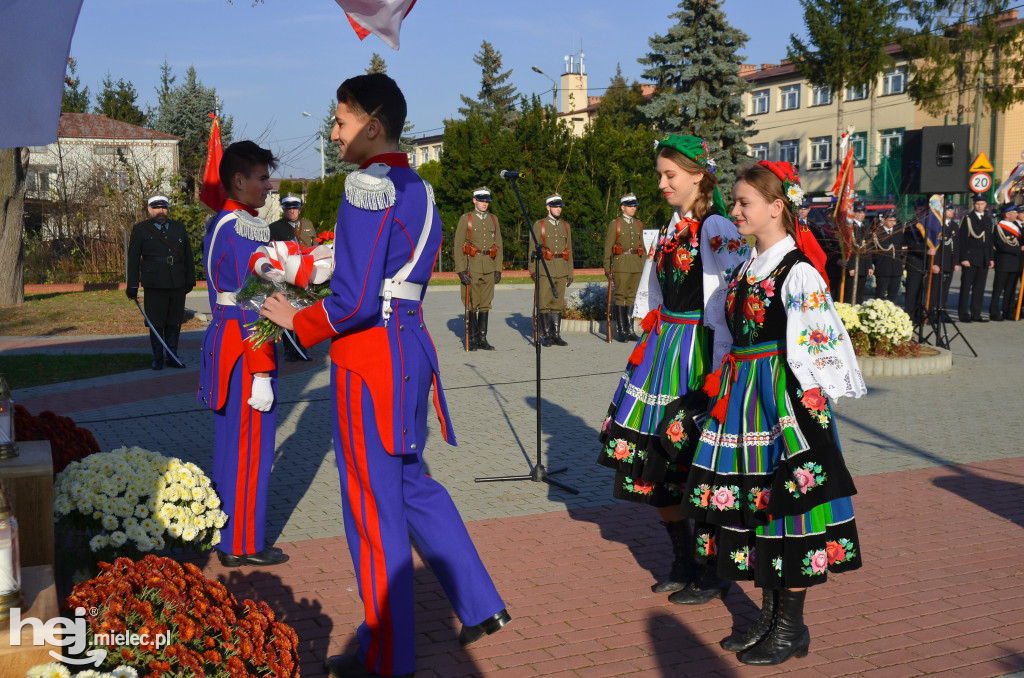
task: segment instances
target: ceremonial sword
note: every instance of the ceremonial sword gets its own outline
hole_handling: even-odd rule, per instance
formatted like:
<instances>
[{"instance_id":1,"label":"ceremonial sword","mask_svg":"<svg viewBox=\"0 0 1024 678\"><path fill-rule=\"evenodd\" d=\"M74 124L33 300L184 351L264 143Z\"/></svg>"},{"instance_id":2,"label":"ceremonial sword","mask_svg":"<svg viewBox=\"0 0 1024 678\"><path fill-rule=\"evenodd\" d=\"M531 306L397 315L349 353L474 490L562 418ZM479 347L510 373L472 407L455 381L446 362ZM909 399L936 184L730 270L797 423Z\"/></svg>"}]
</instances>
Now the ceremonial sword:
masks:
<instances>
[{"instance_id":1,"label":"ceremonial sword","mask_svg":"<svg viewBox=\"0 0 1024 678\"><path fill-rule=\"evenodd\" d=\"M185 365L166 344L146 314L138 300L134 299L135 303L146 322L150 330L164 349L174 360L178 365L184 367Z\"/></svg>"}]
</instances>

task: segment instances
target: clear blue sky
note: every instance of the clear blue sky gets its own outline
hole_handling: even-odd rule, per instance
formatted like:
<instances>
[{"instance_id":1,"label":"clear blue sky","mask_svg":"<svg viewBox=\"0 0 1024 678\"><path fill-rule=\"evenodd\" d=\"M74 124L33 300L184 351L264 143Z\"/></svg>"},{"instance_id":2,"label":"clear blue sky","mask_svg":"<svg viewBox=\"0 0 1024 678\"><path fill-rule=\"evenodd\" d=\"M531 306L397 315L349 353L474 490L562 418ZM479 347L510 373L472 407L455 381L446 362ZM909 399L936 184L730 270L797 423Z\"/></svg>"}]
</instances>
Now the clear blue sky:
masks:
<instances>
[{"instance_id":1,"label":"clear blue sky","mask_svg":"<svg viewBox=\"0 0 1024 678\"><path fill-rule=\"evenodd\" d=\"M311 177L319 176L319 146L314 137L318 122L301 116L304 110L321 119L326 115L337 86L345 77L364 72L374 51L382 56L407 97L414 134L440 133L444 119L457 116L461 93L475 97L480 85L480 68L471 60L486 39L501 52L518 92L550 95L551 82L530 69L535 64L556 80L564 68L564 55L585 51L590 94L601 94L620 63L627 80L641 79L642 68L636 60L648 52L648 36L665 33L671 24L667 17L678 8L678 0L517 0L419 0L403 24L400 51L394 51L373 35L360 42L334 0L269 0L254 7L250 0L100 0L85 0L71 48L83 83L94 97L105 74L133 81L144 105L155 106L160 63L166 58L180 79L189 65L194 65L203 84L217 88L225 112L235 117L235 139L259 137L284 160L278 176ZM744 55L746 63L776 63L784 57L789 34L804 30L799 1L725 0L724 6L729 22L750 36Z\"/></svg>"}]
</instances>

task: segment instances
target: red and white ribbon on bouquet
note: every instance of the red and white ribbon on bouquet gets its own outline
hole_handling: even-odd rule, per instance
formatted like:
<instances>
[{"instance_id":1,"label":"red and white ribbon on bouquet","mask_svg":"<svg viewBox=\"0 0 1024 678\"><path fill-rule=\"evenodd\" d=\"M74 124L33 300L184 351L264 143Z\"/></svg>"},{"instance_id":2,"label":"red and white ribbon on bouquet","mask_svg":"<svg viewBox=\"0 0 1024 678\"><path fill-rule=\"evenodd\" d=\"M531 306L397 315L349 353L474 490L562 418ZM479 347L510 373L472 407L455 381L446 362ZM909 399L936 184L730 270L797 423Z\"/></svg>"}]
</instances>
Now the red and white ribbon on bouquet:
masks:
<instances>
[{"instance_id":1,"label":"red and white ribbon on bouquet","mask_svg":"<svg viewBox=\"0 0 1024 678\"><path fill-rule=\"evenodd\" d=\"M334 253L332 248L326 245L311 247L302 247L293 241L272 241L267 245L257 248L250 258L248 268L255 275L274 282L286 282L302 288L325 282L332 276L334 262Z\"/></svg>"}]
</instances>

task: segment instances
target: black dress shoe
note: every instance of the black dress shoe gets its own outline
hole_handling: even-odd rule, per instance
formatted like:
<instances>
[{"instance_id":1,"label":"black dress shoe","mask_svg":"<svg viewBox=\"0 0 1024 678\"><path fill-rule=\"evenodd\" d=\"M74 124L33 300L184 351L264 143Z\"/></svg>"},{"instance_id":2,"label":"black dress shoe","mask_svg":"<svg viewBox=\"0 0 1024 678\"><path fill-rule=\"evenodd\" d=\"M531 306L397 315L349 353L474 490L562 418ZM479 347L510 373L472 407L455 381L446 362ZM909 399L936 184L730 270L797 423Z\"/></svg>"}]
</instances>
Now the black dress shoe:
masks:
<instances>
[{"instance_id":1,"label":"black dress shoe","mask_svg":"<svg viewBox=\"0 0 1024 678\"><path fill-rule=\"evenodd\" d=\"M289 556L279 549L275 547L267 547L259 553L248 555L241 555L229 554L218 550L218 557L222 565L226 567L239 567L248 565L255 566L269 566L283 563L289 561Z\"/></svg>"},{"instance_id":2,"label":"black dress shoe","mask_svg":"<svg viewBox=\"0 0 1024 678\"><path fill-rule=\"evenodd\" d=\"M333 656L328 658L323 665L330 678L364 678L378 675L368 670L360 663L356 652L351 652L346 654ZM392 674L394 678L411 678L416 674L412 673L406 674Z\"/></svg>"},{"instance_id":3,"label":"black dress shoe","mask_svg":"<svg viewBox=\"0 0 1024 678\"><path fill-rule=\"evenodd\" d=\"M671 594L668 598L671 603L685 605L703 605L716 598L724 600L731 586L731 582L717 577L705 571L684 588Z\"/></svg>"},{"instance_id":4,"label":"black dress shoe","mask_svg":"<svg viewBox=\"0 0 1024 678\"><path fill-rule=\"evenodd\" d=\"M459 635L459 642L461 646L465 647L485 636L495 633L510 622L511 618L506 609L504 609L479 624L472 626L466 626L464 625Z\"/></svg>"},{"instance_id":5,"label":"black dress shoe","mask_svg":"<svg viewBox=\"0 0 1024 678\"><path fill-rule=\"evenodd\" d=\"M980 316L972 316L972 321L975 322L988 322L988 319L986 319Z\"/></svg>"},{"instance_id":6,"label":"black dress shoe","mask_svg":"<svg viewBox=\"0 0 1024 678\"><path fill-rule=\"evenodd\" d=\"M155 359L151 363L151 369L155 371L162 370L164 366L163 361Z\"/></svg>"},{"instance_id":7,"label":"black dress shoe","mask_svg":"<svg viewBox=\"0 0 1024 678\"><path fill-rule=\"evenodd\" d=\"M972 322L970 317L964 316L959 319L960 324L961 323L968 323Z\"/></svg>"},{"instance_id":8,"label":"black dress shoe","mask_svg":"<svg viewBox=\"0 0 1024 678\"><path fill-rule=\"evenodd\" d=\"M1003 316L999 315L994 315L990 314L990 320L1000 322L1004 320Z\"/></svg>"},{"instance_id":9,"label":"black dress shoe","mask_svg":"<svg viewBox=\"0 0 1024 678\"><path fill-rule=\"evenodd\" d=\"M164 364L165 366L171 368L182 369L186 367L184 363L180 364L176 362L170 358L166 358Z\"/></svg>"}]
</instances>

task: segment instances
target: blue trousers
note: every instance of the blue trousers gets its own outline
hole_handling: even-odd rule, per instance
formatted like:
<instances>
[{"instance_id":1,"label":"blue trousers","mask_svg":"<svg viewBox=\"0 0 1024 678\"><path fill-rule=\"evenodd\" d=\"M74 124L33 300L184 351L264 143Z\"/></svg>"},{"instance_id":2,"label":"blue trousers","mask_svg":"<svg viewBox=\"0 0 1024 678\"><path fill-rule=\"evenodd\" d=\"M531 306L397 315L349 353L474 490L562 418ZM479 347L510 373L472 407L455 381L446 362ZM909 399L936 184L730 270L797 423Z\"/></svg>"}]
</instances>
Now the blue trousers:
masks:
<instances>
[{"instance_id":1,"label":"blue trousers","mask_svg":"<svg viewBox=\"0 0 1024 678\"><path fill-rule=\"evenodd\" d=\"M410 539L411 534L461 620L466 625L477 625L505 607L471 540L456 507L444 487L426 474L421 454L390 455L380 440L369 390L358 374L331 365L332 401L335 410L334 441L340 480L345 532L366 617L357 632L360 660L366 669L381 675L412 673L415 669L415 634L413 588L414 571ZM418 401L415 421L419 440L425 439L427 412L431 405L426 391ZM418 382L430 384L429 374Z\"/></svg>"},{"instance_id":2,"label":"blue trousers","mask_svg":"<svg viewBox=\"0 0 1024 678\"><path fill-rule=\"evenodd\" d=\"M214 413L215 442L211 482L222 502L222 508L228 516L228 523L220 530L221 542L218 547L222 552L238 555L251 555L264 550L266 512L270 474L274 456L276 424L276 371L272 373L272 383L275 394L275 403L267 413L254 410L247 402L251 396L253 376L245 367L245 360L240 358L232 368L225 407Z\"/></svg>"}]
</instances>

